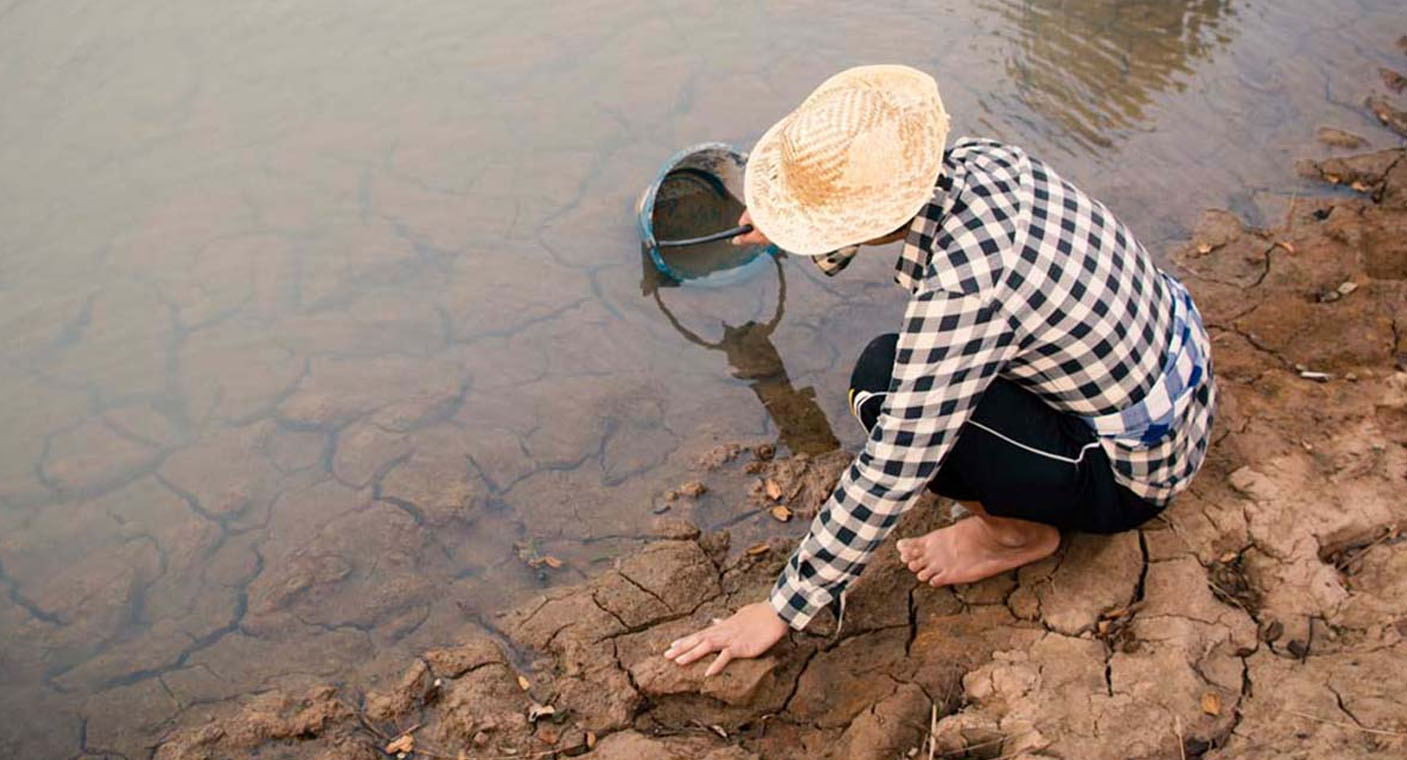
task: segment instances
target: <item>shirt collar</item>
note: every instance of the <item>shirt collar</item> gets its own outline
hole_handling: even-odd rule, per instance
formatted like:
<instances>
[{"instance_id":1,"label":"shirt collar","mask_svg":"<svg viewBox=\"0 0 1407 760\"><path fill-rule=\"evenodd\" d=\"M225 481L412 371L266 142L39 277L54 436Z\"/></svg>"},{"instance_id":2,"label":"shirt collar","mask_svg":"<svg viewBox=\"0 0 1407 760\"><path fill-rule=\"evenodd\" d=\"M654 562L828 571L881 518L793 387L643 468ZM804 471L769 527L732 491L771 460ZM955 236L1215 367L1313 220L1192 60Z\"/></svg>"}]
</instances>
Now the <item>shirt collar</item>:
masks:
<instances>
[{"instance_id":1,"label":"shirt collar","mask_svg":"<svg viewBox=\"0 0 1407 760\"><path fill-rule=\"evenodd\" d=\"M895 268L895 281L901 287L917 294L928 277L932 263L934 241L938 234L944 200L950 196L953 185L952 174L946 165L933 190L933 195L912 221Z\"/></svg>"}]
</instances>

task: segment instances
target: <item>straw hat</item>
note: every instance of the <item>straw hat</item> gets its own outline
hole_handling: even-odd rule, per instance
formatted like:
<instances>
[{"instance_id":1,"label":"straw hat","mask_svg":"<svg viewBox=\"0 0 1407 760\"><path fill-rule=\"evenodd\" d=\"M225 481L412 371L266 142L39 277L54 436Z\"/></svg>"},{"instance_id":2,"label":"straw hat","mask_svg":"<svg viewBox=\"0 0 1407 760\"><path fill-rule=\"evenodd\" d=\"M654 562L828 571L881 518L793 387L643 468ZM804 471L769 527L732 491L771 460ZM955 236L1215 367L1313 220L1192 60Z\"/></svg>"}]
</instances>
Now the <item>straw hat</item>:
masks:
<instances>
[{"instance_id":1,"label":"straw hat","mask_svg":"<svg viewBox=\"0 0 1407 760\"><path fill-rule=\"evenodd\" d=\"M948 123L935 80L924 72L902 65L876 65L851 68L823 82L799 107L770 128L756 144L748 161L744 183L745 199L755 227L779 247L793 253L815 256L891 233L916 215L932 196L941 167Z\"/></svg>"}]
</instances>

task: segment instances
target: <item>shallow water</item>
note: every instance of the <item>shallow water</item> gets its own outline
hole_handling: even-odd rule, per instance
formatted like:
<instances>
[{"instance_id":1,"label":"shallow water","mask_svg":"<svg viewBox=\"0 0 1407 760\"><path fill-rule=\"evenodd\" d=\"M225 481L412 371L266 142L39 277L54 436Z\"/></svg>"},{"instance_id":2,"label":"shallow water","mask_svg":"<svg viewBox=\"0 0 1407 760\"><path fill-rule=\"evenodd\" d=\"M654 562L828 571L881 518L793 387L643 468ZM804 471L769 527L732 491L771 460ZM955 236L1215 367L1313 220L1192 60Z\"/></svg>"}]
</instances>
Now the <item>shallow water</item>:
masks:
<instances>
[{"instance_id":1,"label":"shallow water","mask_svg":"<svg viewBox=\"0 0 1407 760\"><path fill-rule=\"evenodd\" d=\"M832 281L787 258L728 288L660 288L640 256L630 206L663 160L682 145L721 139L745 147L826 76L845 65L900 60L936 73L957 134L982 134L1021 144L1109 203L1157 251L1184 237L1203 207L1229 207L1258 223L1273 222L1297 188L1292 159L1329 152L1312 139L1320 124L1350 129L1379 146L1393 143L1361 106L1382 65L1405 68L1394 40L1405 31L1398 0L1277 1L952 0L938 3L479 3L95 2L8 0L0 9L0 497L0 751L48 758L117 751L138 758L180 710L292 680L374 678L542 585L580 578L645 533L651 508L713 440L778 438L798 449L859 441L842 403L849 363L869 338L897 323L903 295L887 284L890 253L869 253ZM705 502L699 515L762 532L721 504ZM566 561L561 571L531 561L549 553Z\"/></svg>"}]
</instances>

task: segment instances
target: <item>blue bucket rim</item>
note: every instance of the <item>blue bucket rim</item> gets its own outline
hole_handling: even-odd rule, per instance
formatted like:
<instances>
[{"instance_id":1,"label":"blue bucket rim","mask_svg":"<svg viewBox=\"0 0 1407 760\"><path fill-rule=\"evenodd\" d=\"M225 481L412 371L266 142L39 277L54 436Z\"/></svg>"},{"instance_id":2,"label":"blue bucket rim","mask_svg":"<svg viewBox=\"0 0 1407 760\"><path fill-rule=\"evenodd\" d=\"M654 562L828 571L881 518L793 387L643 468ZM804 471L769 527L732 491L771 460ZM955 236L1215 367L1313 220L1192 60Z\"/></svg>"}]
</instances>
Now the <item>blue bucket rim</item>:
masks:
<instances>
[{"instance_id":1,"label":"blue bucket rim","mask_svg":"<svg viewBox=\"0 0 1407 760\"><path fill-rule=\"evenodd\" d=\"M748 154L725 142L705 142L686 147L672 154L659 169L654 179L642 195L638 204L637 222L642 244L645 248L652 263L658 272L673 282L681 284L685 282L714 285L731 284L752 275L753 266L764 254L775 255L780 251L774 245L750 246L753 252L741 263L728 269L697 276L685 275L670 267L663 257L654 235L652 218L656 196L665 178L686 158L697 153L708 151L720 151L728 153L741 165L746 165Z\"/></svg>"}]
</instances>

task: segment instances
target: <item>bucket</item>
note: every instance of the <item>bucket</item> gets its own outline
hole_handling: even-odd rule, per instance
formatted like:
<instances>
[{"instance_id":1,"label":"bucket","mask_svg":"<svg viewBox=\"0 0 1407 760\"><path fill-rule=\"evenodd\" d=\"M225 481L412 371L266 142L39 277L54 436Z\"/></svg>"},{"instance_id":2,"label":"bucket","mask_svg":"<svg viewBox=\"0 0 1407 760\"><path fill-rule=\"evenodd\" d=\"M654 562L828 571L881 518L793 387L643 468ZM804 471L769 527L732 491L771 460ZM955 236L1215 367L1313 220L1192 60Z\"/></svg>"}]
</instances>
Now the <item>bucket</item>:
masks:
<instances>
[{"instance_id":1,"label":"bucket","mask_svg":"<svg viewBox=\"0 0 1407 760\"><path fill-rule=\"evenodd\" d=\"M761 270L764 258L777 251L772 245L735 246L725 239L678 246L679 240L705 238L733 228L744 208L741 201L747 156L726 143L704 143L683 149L669 158L640 197L636 209L638 226L643 248L657 271L665 278L675 283L718 285L736 282Z\"/></svg>"}]
</instances>

